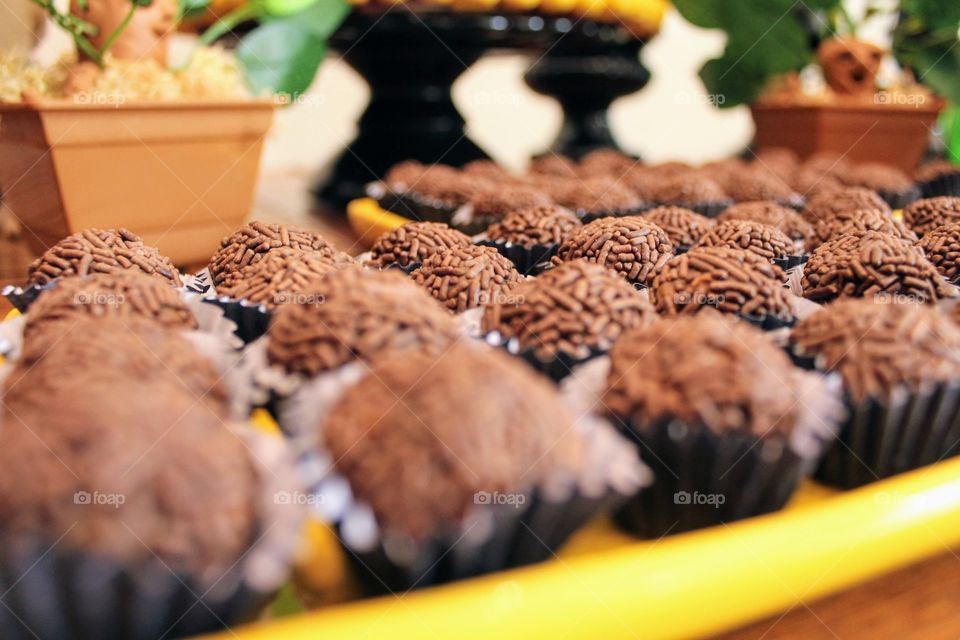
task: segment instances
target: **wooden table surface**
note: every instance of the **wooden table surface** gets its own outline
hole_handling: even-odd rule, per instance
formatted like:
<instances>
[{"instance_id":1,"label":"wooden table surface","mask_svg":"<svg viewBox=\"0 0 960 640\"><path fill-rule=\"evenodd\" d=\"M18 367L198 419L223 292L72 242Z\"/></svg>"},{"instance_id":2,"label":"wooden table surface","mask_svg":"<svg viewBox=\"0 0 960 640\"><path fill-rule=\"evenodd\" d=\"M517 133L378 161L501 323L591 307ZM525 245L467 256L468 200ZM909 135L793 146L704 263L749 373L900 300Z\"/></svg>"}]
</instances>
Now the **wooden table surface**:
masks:
<instances>
[{"instance_id":1,"label":"wooden table surface","mask_svg":"<svg viewBox=\"0 0 960 640\"><path fill-rule=\"evenodd\" d=\"M866 583L848 591L816 601L798 602L787 612L722 635L723 640L755 640L832 638L843 640L863 638L909 640L960 639L960 553L946 548L941 555ZM363 251L348 227L343 216L337 212L316 210L307 189L312 175L305 173L286 173L267 176L263 179L251 219L282 222L318 230L338 247L353 254ZM7 235L0 239L0 283L22 283L31 255L18 240ZM0 312L9 309L4 299L0 304Z\"/></svg>"}]
</instances>

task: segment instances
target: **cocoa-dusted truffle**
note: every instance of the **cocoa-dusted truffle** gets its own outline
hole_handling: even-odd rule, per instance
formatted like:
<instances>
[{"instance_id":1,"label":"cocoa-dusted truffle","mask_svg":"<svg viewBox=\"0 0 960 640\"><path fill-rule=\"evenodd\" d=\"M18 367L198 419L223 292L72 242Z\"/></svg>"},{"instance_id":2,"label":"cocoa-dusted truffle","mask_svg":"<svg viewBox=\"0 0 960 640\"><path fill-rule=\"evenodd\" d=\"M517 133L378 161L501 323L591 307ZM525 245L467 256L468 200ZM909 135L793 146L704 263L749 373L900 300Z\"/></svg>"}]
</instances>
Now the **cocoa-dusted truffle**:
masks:
<instances>
[{"instance_id":1,"label":"cocoa-dusted truffle","mask_svg":"<svg viewBox=\"0 0 960 640\"><path fill-rule=\"evenodd\" d=\"M960 222L939 227L925 234L918 245L940 274L950 282L956 282L960 276Z\"/></svg>"},{"instance_id":2,"label":"cocoa-dusted truffle","mask_svg":"<svg viewBox=\"0 0 960 640\"><path fill-rule=\"evenodd\" d=\"M681 206L720 203L729 201L729 197L723 189L716 181L691 171L668 177L661 181L654 190L654 200L661 204L672 204Z\"/></svg>"},{"instance_id":3,"label":"cocoa-dusted truffle","mask_svg":"<svg viewBox=\"0 0 960 640\"><path fill-rule=\"evenodd\" d=\"M879 304L869 300L848 299L834 302L800 322L792 331L791 340L799 354L817 357L818 366L841 374L848 392L858 403L871 395L887 400L898 387L905 387L912 392L917 392L932 384L960 378L960 328L934 307L908 304Z\"/></svg>"},{"instance_id":4,"label":"cocoa-dusted truffle","mask_svg":"<svg viewBox=\"0 0 960 640\"><path fill-rule=\"evenodd\" d=\"M559 244L568 236L582 226L580 221L572 211L558 205L547 205L519 209L507 214L501 221L490 226L487 230L487 238L492 241L511 243L529 248L536 246L547 246Z\"/></svg>"},{"instance_id":5,"label":"cocoa-dusted truffle","mask_svg":"<svg viewBox=\"0 0 960 640\"><path fill-rule=\"evenodd\" d=\"M718 216L717 221L741 220L757 222L776 227L792 239L799 241L803 240L813 235L813 226L794 210L770 201L755 201L738 203L726 209Z\"/></svg>"},{"instance_id":6,"label":"cocoa-dusted truffle","mask_svg":"<svg viewBox=\"0 0 960 640\"><path fill-rule=\"evenodd\" d=\"M751 252L723 247L697 247L670 260L654 280L650 290L651 298L659 312L670 315L699 313L703 308L713 307L725 312L760 318L772 317L785 321L794 319L787 291L783 286L784 273L781 269L765 259Z\"/></svg>"},{"instance_id":7,"label":"cocoa-dusted truffle","mask_svg":"<svg viewBox=\"0 0 960 640\"><path fill-rule=\"evenodd\" d=\"M756 329L746 324L733 322L716 313L706 313L695 316L668 319L626 332L610 352L611 365L603 404L614 416L646 424L673 419L689 424L703 425L715 433L746 432L758 437L789 434L795 426L800 408L797 396L790 383L793 378L792 364L786 354Z\"/></svg>"},{"instance_id":8,"label":"cocoa-dusted truffle","mask_svg":"<svg viewBox=\"0 0 960 640\"><path fill-rule=\"evenodd\" d=\"M44 326L57 323L70 323L78 319L87 317L98 318L113 316L121 318L135 317L146 318L170 329L195 329L198 323L178 291L161 280L133 271L126 271L110 274L100 274L84 277L68 278L58 281L55 286L44 291L30 307L25 332L27 336Z\"/></svg>"},{"instance_id":9,"label":"cocoa-dusted truffle","mask_svg":"<svg viewBox=\"0 0 960 640\"><path fill-rule=\"evenodd\" d=\"M380 236L373 245L369 265L384 267L394 264L405 266L422 261L439 251L458 246L466 246L472 244L469 236L442 223L430 222L412 222L401 226Z\"/></svg>"},{"instance_id":10,"label":"cocoa-dusted truffle","mask_svg":"<svg viewBox=\"0 0 960 640\"><path fill-rule=\"evenodd\" d=\"M603 265L619 273L631 283L647 285L673 255L674 248L667 234L661 229L641 216L627 216L601 218L585 225L561 244L553 261L555 265L581 258Z\"/></svg>"},{"instance_id":11,"label":"cocoa-dusted truffle","mask_svg":"<svg viewBox=\"0 0 960 640\"><path fill-rule=\"evenodd\" d=\"M601 148L589 152L580 159L579 166L579 173L584 176L606 176L617 179L639 162L636 160L612 148Z\"/></svg>"},{"instance_id":12,"label":"cocoa-dusted truffle","mask_svg":"<svg viewBox=\"0 0 960 640\"><path fill-rule=\"evenodd\" d=\"M104 380L104 388L108 388L111 380L124 379L136 380L147 386L164 385L191 396L195 402L204 402L220 412L225 409L226 395L220 383L220 376L211 361L199 353L188 339L145 318L110 316L101 318L79 318L69 323L43 323L27 335L21 355L6 381L7 400L27 389L40 389L46 397L46 402L77 389L87 390L94 380Z\"/></svg>"},{"instance_id":13,"label":"cocoa-dusted truffle","mask_svg":"<svg viewBox=\"0 0 960 640\"><path fill-rule=\"evenodd\" d=\"M620 277L604 267L582 260L574 260L547 271L534 279L523 283L515 289L510 300L488 306L483 317L483 331L497 331L505 337L518 339L521 349L533 349L541 359L547 360L562 353L578 358L588 357L592 351L607 350L626 329L652 321L656 317L651 305Z\"/></svg>"},{"instance_id":14,"label":"cocoa-dusted truffle","mask_svg":"<svg viewBox=\"0 0 960 640\"><path fill-rule=\"evenodd\" d=\"M814 225L814 235L808 239L807 245L811 250L840 235L847 234L862 234L869 231L881 232L911 242L917 242L917 235L899 220L895 218L889 213L874 209L868 209L860 210L852 209L835 212L830 218L818 220Z\"/></svg>"},{"instance_id":15,"label":"cocoa-dusted truffle","mask_svg":"<svg viewBox=\"0 0 960 640\"><path fill-rule=\"evenodd\" d=\"M461 313L469 309L486 305L504 299L512 288L522 281L522 276L514 267L512 262L500 254L495 248L472 245L448 249L435 253L424 261L421 267L412 274L413 281L424 288L436 299L452 312Z\"/></svg>"},{"instance_id":16,"label":"cocoa-dusted truffle","mask_svg":"<svg viewBox=\"0 0 960 640\"><path fill-rule=\"evenodd\" d=\"M633 212L645 204L634 192L622 182L611 177L596 176L555 183L550 195L556 203L582 214L619 214Z\"/></svg>"},{"instance_id":17,"label":"cocoa-dusted truffle","mask_svg":"<svg viewBox=\"0 0 960 640\"><path fill-rule=\"evenodd\" d=\"M727 195L735 201L740 202L770 200L798 207L802 206L803 202L802 196L796 192L784 181L772 173L755 169L732 172L728 173L721 184Z\"/></svg>"},{"instance_id":18,"label":"cocoa-dusted truffle","mask_svg":"<svg viewBox=\"0 0 960 640\"><path fill-rule=\"evenodd\" d=\"M98 375L86 380L77 372L78 384L60 388L53 398L42 388L20 388L6 397L0 441L0 462L6 472L0 480L0 528L4 537L23 536L135 567L159 561L176 574L214 583L242 558L257 537L258 476L244 444L225 427L220 415L177 388L152 380L148 387L136 378L115 374L108 380Z\"/></svg>"},{"instance_id":19,"label":"cocoa-dusted truffle","mask_svg":"<svg viewBox=\"0 0 960 640\"><path fill-rule=\"evenodd\" d=\"M260 261L246 265L240 269L229 273L218 288L218 293L236 300L243 300L273 309L280 305L292 303L318 279L339 266L335 258L325 253L304 251L286 248L281 248L270 252Z\"/></svg>"},{"instance_id":20,"label":"cocoa-dusted truffle","mask_svg":"<svg viewBox=\"0 0 960 640\"><path fill-rule=\"evenodd\" d=\"M573 426L573 418L549 383L509 356L477 345L459 344L439 356L416 351L388 356L376 362L367 378L347 390L330 413L322 429L326 447L357 498L371 506L381 530L424 538L441 529L455 529L468 511L478 503L477 493L520 493L560 470L576 470L583 462Z\"/></svg>"},{"instance_id":21,"label":"cocoa-dusted truffle","mask_svg":"<svg viewBox=\"0 0 960 640\"><path fill-rule=\"evenodd\" d=\"M775 227L756 222L739 220L729 220L720 223L701 237L696 246L701 247L725 247L749 251L769 260L778 259L785 259L795 253L793 242L783 233Z\"/></svg>"},{"instance_id":22,"label":"cocoa-dusted truffle","mask_svg":"<svg viewBox=\"0 0 960 640\"><path fill-rule=\"evenodd\" d=\"M179 274L170 260L153 247L144 244L140 237L126 229L88 229L65 238L54 245L31 264L28 269L28 278L31 285L44 285L57 278L73 276L83 276L96 273L115 273L129 270L138 271L161 279L176 286L182 286Z\"/></svg>"},{"instance_id":23,"label":"cocoa-dusted truffle","mask_svg":"<svg viewBox=\"0 0 960 640\"><path fill-rule=\"evenodd\" d=\"M808 221L814 223L831 219L838 213L862 210L872 210L890 214L891 208L875 191L859 187L848 187L840 190L822 192L808 200L804 214Z\"/></svg>"},{"instance_id":24,"label":"cocoa-dusted truffle","mask_svg":"<svg viewBox=\"0 0 960 640\"><path fill-rule=\"evenodd\" d=\"M543 174L556 176L566 178L574 178L578 176L578 168L576 163L568 157L550 153L533 159L529 167L529 172L533 174Z\"/></svg>"},{"instance_id":25,"label":"cocoa-dusted truffle","mask_svg":"<svg viewBox=\"0 0 960 640\"><path fill-rule=\"evenodd\" d=\"M667 235L675 248L692 246L706 233L713 227L714 223L711 219L683 207L666 205L654 208L644 213L643 218L660 227Z\"/></svg>"},{"instance_id":26,"label":"cocoa-dusted truffle","mask_svg":"<svg viewBox=\"0 0 960 640\"><path fill-rule=\"evenodd\" d=\"M544 206L552 204L551 198L542 190L536 187L518 184L503 185L499 184L480 189L468 200L472 208L471 217L477 219L499 220L512 211L519 209L531 207Z\"/></svg>"},{"instance_id":27,"label":"cocoa-dusted truffle","mask_svg":"<svg viewBox=\"0 0 960 640\"><path fill-rule=\"evenodd\" d=\"M804 297L819 302L825 302L843 297L878 297L903 298L913 301L931 303L952 295L935 268L926 258L921 249L895 237L882 233L870 231L860 235L841 235L814 250L805 266L802 284Z\"/></svg>"},{"instance_id":28,"label":"cocoa-dusted truffle","mask_svg":"<svg viewBox=\"0 0 960 640\"><path fill-rule=\"evenodd\" d=\"M221 240L219 249L209 261L209 270L215 285L219 285L232 273L251 263L258 262L269 252L283 247L304 251L318 252L339 260L345 259L345 255L337 250L318 234L308 230L282 224L255 221L247 224Z\"/></svg>"},{"instance_id":29,"label":"cocoa-dusted truffle","mask_svg":"<svg viewBox=\"0 0 960 640\"><path fill-rule=\"evenodd\" d=\"M913 185L913 180L904 172L895 166L871 162L856 164L842 171L839 176L842 182L852 186L864 187L879 192L899 192L910 189Z\"/></svg>"},{"instance_id":30,"label":"cocoa-dusted truffle","mask_svg":"<svg viewBox=\"0 0 960 640\"><path fill-rule=\"evenodd\" d=\"M315 287L305 292L302 303L283 306L275 315L268 330L267 359L288 372L312 376L335 368L357 359L367 361L387 351L417 348L441 351L460 336L456 321L434 300L406 276L396 271L373 271L354 267L331 272L317 282Z\"/></svg>"},{"instance_id":31,"label":"cocoa-dusted truffle","mask_svg":"<svg viewBox=\"0 0 960 640\"><path fill-rule=\"evenodd\" d=\"M938 227L951 223L960 222L960 197L942 196L918 200L905 207L903 211L903 220L908 227L921 237Z\"/></svg>"}]
</instances>

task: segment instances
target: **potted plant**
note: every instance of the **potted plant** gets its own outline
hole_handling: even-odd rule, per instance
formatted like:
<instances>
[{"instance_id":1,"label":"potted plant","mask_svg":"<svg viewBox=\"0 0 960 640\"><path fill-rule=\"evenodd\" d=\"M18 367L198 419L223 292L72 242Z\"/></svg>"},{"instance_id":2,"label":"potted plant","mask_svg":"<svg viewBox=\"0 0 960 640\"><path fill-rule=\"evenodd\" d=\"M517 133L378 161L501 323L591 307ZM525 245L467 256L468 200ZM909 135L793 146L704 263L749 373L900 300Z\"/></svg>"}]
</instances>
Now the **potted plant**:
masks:
<instances>
[{"instance_id":1,"label":"potted plant","mask_svg":"<svg viewBox=\"0 0 960 640\"><path fill-rule=\"evenodd\" d=\"M950 47L957 43L957 28L960 24L956 2L944 11L936 0L905 0L892 9L889 2L869 2L860 24L853 20L840 0L812 0L802 4L783 0L742 0L732 3L719 0L675 0L675 5L683 16L697 26L723 29L729 38L723 55L706 63L699 73L709 93L724 96L713 102L722 109L749 103L756 127L755 147L787 146L805 157L819 151L834 151L857 161L880 161L913 170L926 151L933 126L947 99L960 99L954 78L960 63ZM878 70L887 51L857 38L858 27L866 20L893 10L897 12L893 54L904 70L893 82L881 87L877 81Z\"/></svg>"},{"instance_id":2,"label":"potted plant","mask_svg":"<svg viewBox=\"0 0 960 640\"><path fill-rule=\"evenodd\" d=\"M167 66L167 39L183 19L206 11L208 0L74 0L66 13L58 10L52 0L33 0L76 41L77 60L22 75L43 80L23 87L21 95L0 103L0 182L5 202L22 225L24 238L34 250L41 251L64 236L87 227L127 227L181 264L206 259L224 234L244 222L252 203L263 140L271 125L275 106L296 99L310 84L324 56L326 39L347 13L344 0L253 0L217 20L201 37L189 60L176 67ZM233 55L207 46L242 22L255 21L261 23L241 39Z\"/></svg>"}]
</instances>

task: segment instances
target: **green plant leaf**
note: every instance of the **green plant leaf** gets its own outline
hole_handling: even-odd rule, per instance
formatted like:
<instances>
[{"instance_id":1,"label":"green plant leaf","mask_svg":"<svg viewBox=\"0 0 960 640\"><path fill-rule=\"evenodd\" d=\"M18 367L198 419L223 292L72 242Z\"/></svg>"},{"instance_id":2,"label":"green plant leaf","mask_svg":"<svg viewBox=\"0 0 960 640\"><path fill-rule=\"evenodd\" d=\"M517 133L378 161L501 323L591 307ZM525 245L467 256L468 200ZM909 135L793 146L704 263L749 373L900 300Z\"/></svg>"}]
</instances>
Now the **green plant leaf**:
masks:
<instances>
[{"instance_id":1,"label":"green plant leaf","mask_svg":"<svg viewBox=\"0 0 960 640\"><path fill-rule=\"evenodd\" d=\"M336 31L351 10L347 0L310 0L309 6L296 14L296 20L322 38L326 39ZM265 23L270 21L283 20L288 17L268 14L261 19Z\"/></svg>"},{"instance_id":2,"label":"green plant leaf","mask_svg":"<svg viewBox=\"0 0 960 640\"><path fill-rule=\"evenodd\" d=\"M207 11L210 5L210 0L178 0L178 20L199 16Z\"/></svg>"},{"instance_id":3,"label":"green plant leaf","mask_svg":"<svg viewBox=\"0 0 960 640\"><path fill-rule=\"evenodd\" d=\"M916 16L920 19L931 29L936 29L944 27L951 28L955 32L960 25L960 3L956 0L902 0L902 10L908 14Z\"/></svg>"},{"instance_id":4,"label":"green plant leaf","mask_svg":"<svg viewBox=\"0 0 960 640\"><path fill-rule=\"evenodd\" d=\"M256 28L243 38L236 50L236 55L244 70L247 82L254 93L260 94L266 91L285 94L294 99L308 88L326 54L326 41L305 24L297 20L299 14L293 14L287 18L269 21Z\"/></svg>"},{"instance_id":5,"label":"green plant leaf","mask_svg":"<svg viewBox=\"0 0 960 640\"><path fill-rule=\"evenodd\" d=\"M708 0L674 0L673 4L680 14L688 21L696 26L704 28L723 28L725 23L723 17L722 8L719 2L715 2Z\"/></svg>"},{"instance_id":6,"label":"green plant leaf","mask_svg":"<svg viewBox=\"0 0 960 640\"><path fill-rule=\"evenodd\" d=\"M317 1L315 0L259 0L263 10L267 15L278 16L285 16L302 11Z\"/></svg>"}]
</instances>

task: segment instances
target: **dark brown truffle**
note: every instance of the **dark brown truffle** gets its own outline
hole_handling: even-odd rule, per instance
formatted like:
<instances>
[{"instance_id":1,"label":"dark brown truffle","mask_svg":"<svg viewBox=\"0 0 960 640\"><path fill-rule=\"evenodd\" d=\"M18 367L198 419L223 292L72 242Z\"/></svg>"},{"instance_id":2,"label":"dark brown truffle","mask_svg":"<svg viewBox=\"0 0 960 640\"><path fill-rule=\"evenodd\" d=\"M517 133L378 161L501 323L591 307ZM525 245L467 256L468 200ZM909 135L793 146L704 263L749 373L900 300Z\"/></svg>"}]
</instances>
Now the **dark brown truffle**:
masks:
<instances>
[{"instance_id":1,"label":"dark brown truffle","mask_svg":"<svg viewBox=\"0 0 960 640\"><path fill-rule=\"evenodd\" d=\"M808 170L821 175L837 177L848 170L852 166L850 162L846 160L845 155L832 151L821 151L813 154L804 161L801 166L801 170Z\"/></svg>"},{"instance_id":2,"label":"dark brown truffle","mask_svg":"<svg viewBox=\"0 0 960 640\"><path fill-rule=\"evenodd\" d=\"M506 185L500 184L479 190L469 199L469 203L472 207L472 218L499 220L509 213L518 209L548 205L552 204L550 197L543 191L535 187L522 185Z\"/></svg>"},{"instance_id":3,"label":"dark brown truffle","mask_svg":"<svg viewBox=\"0 0 960 640\"><path fill-rule=\"evenodd\" d=\"M177 388L151 380L149 387L136 378L114 375L108 382L99 376L84 380L52 397L42 388L19 389L5 398L5 413L0 438L0 462L6 472L0 480L0 528L4 537L23 535L68 549L110 558L132 567L160 561L171 571L212 582L221 578L249 550L257 534L258 478L244 444L226 428L218 413Z\"/></svg>"},{"instance_id":4,"label":"dark brown truffle","mask_svg":"<svg viewBox=\"0 0 960 640\"><path fill-rule=\"evenodd\" d=\"M311 231L277 223L266 223L255 221L245 225L230 235L221 240L220 248L210 260L209 269L214 285L220 285L232 272L239 271L242 267L259 261L269 252L283 247L304 251L317 252L338 260L343 260L347 257L337 250L321 236Z\"/></svg>"},{"instance_id":5,"label":"dark brown truffle","mask_svg":"<svg viewBox=\"0 0 960 640\"><path fill-rule=\"evenodd\" d=\"M931 307L908 304L878 304L868 300L842 300L831 304L802 321L793 329L791 340L800 354L818 357L818 366L841 374L846 388L856 402L871 396L887 399L901 386L915 393L934 383L960 379L960 328L939 311Z\"/></svg>"},{"instance_id":6,"label":"dark brown truffle","mask_svg":"<svg viewBox=\"0 0 960 640\"><path fill-rule=\"evenodd\" d=\"M511 289L522 281L522 276L514 267L512 262L500 254L495 248L472 245L448 249L435 253L424 261L421 267L412 274L413 281L424 288L436 299L452 312L461 313L469 309L483 306L506 299Z\"/></svg>"},{"instance_id":7,"label":"dark brown truffle","mask_svg":"<svg viewBox=\"0 0 960 640\"><path fill-rule=\"evenodd\" d=\"M62 394L79 393L95 380L102 380L105 388L114 380L129 379L143 383L147 389L154 385L175 389L199 402L206 403L220 412L225 412L226 395L220 383L220 375L210 361L198 352L186 338L144 318L111 316L100 318L80 318L68 323L46 323L36 327L26 338L21 355L6 381L7 397L29 389L40 389L49 402Z\"/></svg>"},{"instance_id":8,"label":"dark brown truffle","mask_svg":"<svg viewBox=\"0 0 960 640\"><path fill-rule=\"evenodd\" d=\"M749 251L769 260L778 259L784 259L795 254L793 242L783 233L775 227L756 222L739 220L729 220L720 223L701 237L696 246L701 247L725 247Z\"/></svg>"},{"instance_id":9,"label":"dark brown truffle","mask_svg":"<svg viewBox=\"0 0 960 640\"><path fill-rule=\"evenodd\" d=\"M491 186L490 180L476 175L468 175L446 165L434 165L427 168L416 183L409 188L407 194L425 203L439 208L454 209L465 204L481 190Z\"/></svg>"},{"instance_id":10,"label":"dark brown truffle","mask_svg":"<svg viewBox=\"0 0 960 640\"><path fill-rule=\"evenodd\" d=\"M470 508L479 503L477 493L520 493L559 469L573 469L581 465L580 445L573 434L573 420L548 382L507 355L474 345L458 344L439 357L416 351L380 359L363 382L348 389L331 412L323 427L326 445L356 497L370 505L382 530L424 538L441 529L455 529Z\"/></svg>"},{"instance_id":11,"label":"dark brown truffle","mask_svg":"<svg viewBox=\"0 0 960 640\"><path fill-rule=\"evenodd\" d=\"M57 243L31 264L28 269L29 282L33 285L43 285L58 277L83 276L96 273L116 273L129 270L138 271L161 279L176 286L181 286L179 274L169 259L164 256L155 248L144 244L136 234L122 228L105 230L89 229L67 237Z\"/></svg>"},{"instance_id":12,"label":"dark brown truffle","mask_svg":"<svg viewBox=\"0 0 960 640\"><path fill-rule=\"evenodd\" d=\"M956 282L960 276L960 223L954 223L939 227L925 234L923 238L918 245L940 274L950 282Z\"/></svg>"},{"instance_id":13,"label":"dark brown truffle","mask_svg":"<svg viewBox=\"0 0 960 640\"><path fill-rule=\"evenodd\" d=\"M218 294L235 299L263 305L269 309L274 309L280 305L296 303L299 296L309 289L316 280L339 266L334 257L322 252L307 252L294 249L281 248L270 252L260 261L246 265L237 271L229 272L218 289Z\"/></svg>"},{"instance_id":14,"label":"dark brown truffle","mask_svg":"<svg viewBox=\"0 0 960 640\"><path fill-rule=\"evenodd\" d=\"M942 196L918 200L903 208L903 222L920 237L936 228L947 224L960 222L960 197Z\"/></svg>"},{"instance_id":15,"label":"dark brown truffle","mask_svg":"<svg viewBox=\"0 0 960 640\"><path fill-rule=\"evenodd\" d=\"M490 226L487 230L487 239L498 242L507 242L530 248L537 246L549 246L558 244L581 226L581 222L573 212L558 205L546 205L548 206L531 207L515 210L505 216L501 221Z\"/></svg>"},{"instance_id":16,"label":"dark brown truffle","mask_svg":"<svg viewBox=\"0 0 960 640\"><path fill-rule=\"evenodd\" d=\"M811 250L840 235L849 234L862 234L869 231L881 232L911 242L917 242L917 235L889 213L874 209L865 210L846 210L833 213L830 218L820 220L814 224L814 235L808 239L807 246Z\"/></svg>"},{"instance_id":17,"label":"dark brown truffle","mask_svg":"<svg viewBox=\"0 0 960 640\"><path fill-rule=\"evenodd\" d=\"M713 180L693 172L689 172L666 178L657 185L654 194L654 200L660 204L693 205L718 203L728 201L729 197L718 183Z\"/></svg>"},{"instance_id":18,"label":"dark brown truffle","mask_svg":"<svg viewBox=\"0 0 960 640\"><path fill-rule=\"evenodd\" d=\"M578 176L578 169L576 163L568 157L551 153L535 158L531 163L529 169L530 173L537 174L544 174L567 178L574 178Z\"/></svg>"},{"instance_id":19,"label":"dark brown truffle","mask_svg":"<svg viewBox=\"0 0 960 640\"><path fill-rule=\"evenodd\" d=\"M657 188L663 180L663 176L659 175L648 167L637 165L623 174L619 182L631 189L641 201L650 203L655 202Z\"/></svg>"},{"instance_id":20,"label":"dark brown truffle","mask_svg":"<svg viewBox=\"0 0 960 640\"><path fill-rule=\"evenodd\" d=\"M790 382L793 378L792 365L788 357L759 331L748 325L731 321L716 313L669 319L627 332L610 352L611 367L603 403L616 418L637 420L641 425L673 419L694 425L701 424L718 434L734 431L746 432L758 437L789 434L796 424L799 410L798 398Z\"/></svg>"},{"instance_id":21,"label":"dark brown truffle","mask_svg":"<svg viewBox=\"0 0 960 640\"><path fill-rule=\"evenodd\" d=\"M553 260L556 265L582 258L605 266L620 274L632 283L647 285L673 255L673 246L664 230L640 216L626 216L601 218L585 225L561 244Z\"/></svg>"},{"instance_id":22,"label":"dark brown truffle","mask_svg":"<svg viewBox=\"0 0 960 640\"><path fill-rule=\"evenodd\" d=\"M897 167L881 163L861 163L852 166L841 172L839 176L841 181L848 185L868 188L878 192L899 192L909 189L913 186L913 182L909 176Z\"/></svg>"},{"instance_id":23,"label":"dark brown truffle","mask_svg":"<svg viewBox=\"0 0 960 640\"><path fill-rule=\"evenodd\" d=\"M651 298L659 312L670 315L697 313L705 308L713 307L725 312L760 318L773 317L787 321L794 318L787 292L783 285L784 274L781 269L762 257L750 252L722 247L700 247L671 259L654 280L650 290Z\"/></svg>"},{"instance_id":24,"label":"dark brown truffle","mask_svg":"<svg viewBox=\"0 0 960 640\"><path fill-rule=\"evenodd\" d=\"M374 266L384 267L394 264L405 266L422 261L439 251L458 246L466 246L472 244L469 236L442 223L428 222L413 222L401 226L380 236L372 246L370 264Z\"/></svg>"},{"instance_id":25,"label":"dark brown truffle","mask_svg":"<svg viewBox=\"0 0 960 640\"><path fill-rule=\"evenodd\" d=\"M465 164L462 168L462 172L468 175L477 176L488 179L501 181L514 179L509 173L492 160L475 160Z\"/></svg>"},{"instance_id":26,"label":"dark brown truffle","mask_svg":"<svg viewBox=\"0 0 960 640\"><path fill-rule=\"evenodd\" d=\"M553 189L550 193L556 203L582 214L613 214L628 213L636 210L644 204L634 191L621 182L613 178L597 176L559 182L555 183Z\"/></svg>"},{"instance_id":27,"label":"dark brown truffle","mask_svg":"<svg viewBox=\"0 0 960 640\"><path fill-rule=\"evenodd\" d=\"M857 187L849 187L844 189L827 191L820 193L808 200L804 214L807 220L814 224L820 221L827 221L839 213L862 210L872 210L887 213L892 213L889 205L873 190Z\"/></svg>"},{"instance_id":28,"label":"dark brown truffle","mask_svg":"<svg viewBox=\"0 0 960 640\"><path fill-rule=\"evenodd\" d=\"M943 297L952 295L935 268L926 258L921 249L895 237L882 233L870 231L860 235L841 235L814 250L805 266L802 282L804 297L819 302L825 302L843 297L854 297L902 299L917 302L932 303Z\"/></svg>"},{"instance_id":29,"label":"dark brown truffle","mask_svg":"<svg viewBox=\"0 0 960 640\"><path fill-rule=\"evenodd\" d=\"M71 323L81 318L99 318L113 316L121 318L138 317L152 320L165 327L173 329L193 329L197 327L197 322L178 290L160 280L131 270L110 274L100 274L84 277L68 278L58 281L55 286L44 291L30 307L25 332L27 336L44 326L57 323Z\"/></svg>"},{"instance_id":30,"label":"dark brown truffle","mask_svg":"<svg viewBox=\"0 0 960 640\"><path fill-rule=\"evenodd\" d=\"M535 279L523 283L514 290L512 300L490 305L485 311L483 318L483 331L497 331L505 337L518 339L521 349L533 349L542 359L547 360L561 353L580 358L588 357L592 351L607 350L626 329L652 321L656 317L651 305L620 277L604 267L578 259L547 271Z\"/></svg>"},{"instance_id":31,"label":"dark brown truffle","mask_svg":"<svg viewBox=\"0 0 960 640\"><path fill-rule=\"evenodd\" d=\"M934 180L943 176L960 173L960 166L948 160L941 159L931 161L920 166L914 173L914 179L919 183Z\"/></svg>"},{"instance_id":32,"label":"dark brown truffle","mask_svg":"<svg viewBox=\"0 0 960 640\"><path fill-rule=\"evenodd\" d=\"M605 176L616 179L620 177L638 163L638 161L612 148L602 148L590 152L583 156L579 163L579 173L584 176Z\"/></svg>"},{"instance_id":33,"label":"dark brown truffle","mask_svg":"<svg viewBox=\"0 0 960 640\"><path fill-rule=\"evenodd\" d=\"M813 226L794 210L770 201L755 201L738 203L726 209L718 216L717 221L741 220L757 222L776 227L792 239L801 241L813 235Z\"/></svg>"},{"instance_id":34,"label":"dark brown truffle","mask_svg":"<svg viewBox=\"0 0 960 640\"><path fill-rule=\"evenodd\" d=\"M667 235L675 248L692 246L706 233L713 227L714 223L711 219L683 207L666 205L654 208L644 213L642 217L660 227Z\"/></svg>"},{"instance_id":35,"label":"dark brown truffle","mask_svg":"<svg viewBox=\"0 0 960 640\"><path fill-rule=\"evenodd\" d=\"M780 178L769 172L754 169L744 171L730 172L721 184L724 190L729 197L738 202L769 200L790 204L792 206L802 206L803 200L802 196L794 191L790 186Z\"/></svg>"},{"instance_id":36,"label":"dark brown truffle","mask_svg":"<svg viewBox=\"0 0 960 640\"><path fill-rule=\"evenodd\" d=\"M289 372L313 376L356 360L369 361L386 351L422 348L440 352L460 336L455 319L433 299L406 276L395 271L375 271L356 268L349 268L329 273L303 296L304 303L283 306L275 315L268 330L268 360Z\"/></svg>"}]
</instances>

